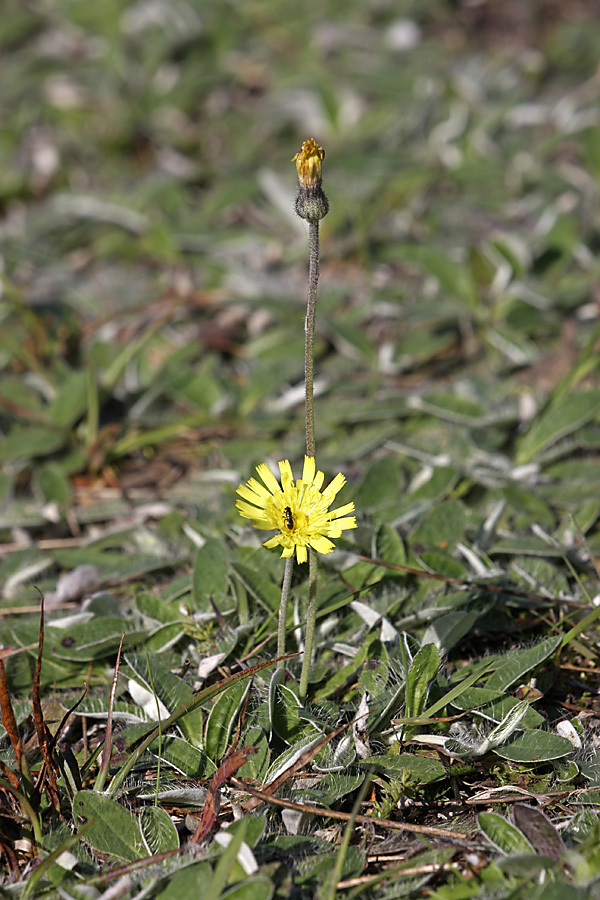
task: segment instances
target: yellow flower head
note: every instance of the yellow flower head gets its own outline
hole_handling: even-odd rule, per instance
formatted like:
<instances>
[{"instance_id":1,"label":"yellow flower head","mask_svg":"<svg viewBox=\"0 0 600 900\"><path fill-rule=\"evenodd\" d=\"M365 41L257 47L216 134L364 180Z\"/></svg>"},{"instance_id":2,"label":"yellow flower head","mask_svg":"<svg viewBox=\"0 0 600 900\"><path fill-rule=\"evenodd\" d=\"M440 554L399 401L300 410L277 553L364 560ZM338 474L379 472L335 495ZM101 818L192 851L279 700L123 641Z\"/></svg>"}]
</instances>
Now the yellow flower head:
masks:
<instances>
[{"instance_id":1,"label":"yellow flower head","mask_svg":"<svg viewBox=\"0 0 600 900\"><path fill-rule=\"evenodd\" d=\"M329 507L347 480L339 473L325 490L321 491L324 480L323 471L315 472L315 461L313 457L305 456L302 478L294 482L289 460L279 461L281 485L264 462L255 469L263 484L252 477L245 485L239 485L236 492L242 497L235 502L241 517L252 519L255 527L266 530L278 530L279 534L265 542L264 546L270 549L278 545L282 547L282 557L288 558L292 556L295 549L298 563L304 563L307 559L307 545L324 554L331 552L335 547L330 538L339 538L343 530L357 527L355 517L346 515L354 511L354 503L349 503L335 510L329 511Z\"/></svg>"},{"instance_id":2,"label":"yellow flower head","mask_svg":"<svg viewBox=\"0 0 600 900\"><path fill-rule=\"evenodd\" d=\"M325 157L325 152L323 148L319 146L313 137L302 143L301 151L295 155L292 161L296 162L298 177L300 184L307 187L314 187L320 184L322 180L322 162Z\"/></svg>"}]
</instances>

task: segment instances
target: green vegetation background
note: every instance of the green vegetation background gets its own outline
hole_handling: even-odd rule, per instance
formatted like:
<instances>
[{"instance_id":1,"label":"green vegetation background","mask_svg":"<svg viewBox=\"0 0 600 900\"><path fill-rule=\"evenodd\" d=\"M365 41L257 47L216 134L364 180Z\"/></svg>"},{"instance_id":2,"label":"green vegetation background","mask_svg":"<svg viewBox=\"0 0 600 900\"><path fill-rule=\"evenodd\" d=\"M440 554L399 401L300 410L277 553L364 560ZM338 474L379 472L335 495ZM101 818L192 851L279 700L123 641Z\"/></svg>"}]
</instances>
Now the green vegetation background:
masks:
<instances>
[{"instance_id":1,"label":"green vegetation background","mask_svg":"<svg viewBox=\"0 0 600 900\"><path fill-rule=\"evenodd\" d=\"M165 671L219 653L231 669L275 630L281 566L234 512L234 490L262 459L301 461L304 443L302 393L307 230L293 212L296 178L291 159L308 136L325 146L324 183L332 209L322 225L322 258L316 346L317 462L329 477L342 470L350 481L341 500L356 503L359 524L324 567L320 642L312 696L356 710L362 657L349 674L343 667L384 617L418 644L426 633L453 667L531 640L569 632L598 591L600 449L599 339L600 7L596 0L308 2L277 0L158 2L7 1L0 15L0 256L0 564L2 644L21 647L37 642L38 586L63 625L48 629L42 687L75 692L89 668L105 708L119 637L125 629L129 671L143 682L145 651L162 655ZM545 728L552 728L568 703L595 712L597 631L592 623L554 664ZM536 595L537 601L462 592L448 584L414 579L357 560L356 553L462 580L486 580ZM14 696L30 694L36 649L6 661ZM213 732L206 735L216 763L229 745ZM76 618L82 596L97 591L85 619ZM379 644L370 657L389 670L395 667ZM296 616L302 619L305 590L299 574ZM287 722L278 749L300 736ZM434 632L432 623L442 611L456 617ZM355 593L376 615L348 606ZM562 661L581 673L574 681L558 670Z\"/></svg>"}]
</instances>

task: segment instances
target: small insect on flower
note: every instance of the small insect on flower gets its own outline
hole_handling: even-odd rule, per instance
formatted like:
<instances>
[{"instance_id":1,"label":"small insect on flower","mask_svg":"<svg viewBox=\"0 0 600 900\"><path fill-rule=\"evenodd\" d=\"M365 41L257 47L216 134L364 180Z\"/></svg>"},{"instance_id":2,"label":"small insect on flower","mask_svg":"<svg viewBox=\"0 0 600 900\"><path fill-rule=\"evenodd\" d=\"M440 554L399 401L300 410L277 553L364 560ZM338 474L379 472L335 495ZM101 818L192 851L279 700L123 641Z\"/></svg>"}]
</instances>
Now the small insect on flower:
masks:
<instances>
[{"instance_id":1,"label":"small insect on flower","mask_svg":"<svg viewBox=\"0 0 600 900\"><path fill-rule=\"evenodd\" d=\"M335 548L331 539L339 538L344 530L356 527L356 518L347 514L354 512L354 504L350 502L335 510L328 509L347 480L339 473L323 491L324 473L316 470L314 457L305 457L302 478L294 482L289 460L279 461L281 485L264 462L255 469L261 481L251 478L246 485L239 485L236 492L242 497L235 502L242 517L251 519L255 527L266 530L275 530L279 533L264 543L267 548L282 546L282 557L289 558L295 553L299 563L307 562L307 545L324 554L329 553Z\"/></svg>"}]
</instances>

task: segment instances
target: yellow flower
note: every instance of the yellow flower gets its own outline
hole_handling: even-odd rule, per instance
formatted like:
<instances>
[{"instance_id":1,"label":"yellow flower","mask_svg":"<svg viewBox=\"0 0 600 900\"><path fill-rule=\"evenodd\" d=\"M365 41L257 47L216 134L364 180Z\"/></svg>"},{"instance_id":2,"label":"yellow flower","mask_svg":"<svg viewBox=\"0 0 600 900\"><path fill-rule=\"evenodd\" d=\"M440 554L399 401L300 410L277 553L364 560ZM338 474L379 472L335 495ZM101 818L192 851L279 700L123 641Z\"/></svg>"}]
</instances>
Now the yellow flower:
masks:
<instances>
[{"instance_id":1,"label":"yellow flower","mask_svg":"<svg viewBox=\"0 0 600 900\"><path fill-rule=\"evenodd\" d=\"M307 187L314 187L320 184L322 180L322 162L325 157L325 152L323 148L319 146L313 137L302 143L301 151L295 155L292 161L296 162L298 177L300 184Z\"/></svg>"},{"instance_id":2,"label":"yellow flower","mask_svg":"<svg viewBox=\"0 0 600 900\"><path fill-rule=\"evenodd\" d=\"M323 471L315 472L315 461L313 457L305 456L302 478L294 482L289 460L279 461L281 485L264 462L255 469L263 484L252 477L245 485L239 485L236 492L242 497L235 502L241 517L252 519L255 527L267 530L278 530L279 534L265 542L264 546L270 549L278 545L282 547L282 557L288 558L292 556L295 549L298 563L307 562L307 545L324 554L331 552L335 548L330 538L339 538L343 530L357 527L355 517L346 515L354 511L354 503L350 502L335 510L329 511L329 507L347 480L339 473L325 490L321 491L324 480Z\"/></svg>"}]
</instances>

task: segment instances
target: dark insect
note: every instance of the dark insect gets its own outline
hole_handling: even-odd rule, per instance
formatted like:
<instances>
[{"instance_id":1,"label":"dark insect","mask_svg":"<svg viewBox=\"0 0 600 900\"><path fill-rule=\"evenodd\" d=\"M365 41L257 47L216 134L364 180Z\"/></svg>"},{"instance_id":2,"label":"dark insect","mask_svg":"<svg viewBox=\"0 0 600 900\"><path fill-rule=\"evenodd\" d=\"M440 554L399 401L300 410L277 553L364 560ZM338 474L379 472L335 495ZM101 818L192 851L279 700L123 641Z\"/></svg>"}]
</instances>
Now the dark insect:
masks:
<instances>
[{"instance_id":1,"label":"dark insect","mask_svg":"<svg viewBox=\"0 0 600 900\"><path fill-rule=\"evenodd\" d=\"M285 507L284 512L286 525L291 531L294 527L294 521L290 507Z\"/></svg>"}]
</instances>

